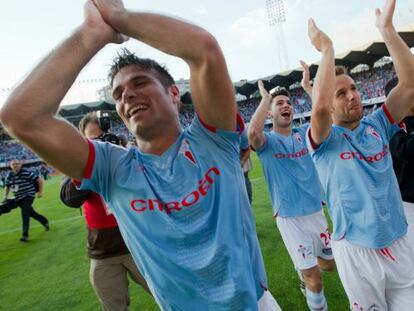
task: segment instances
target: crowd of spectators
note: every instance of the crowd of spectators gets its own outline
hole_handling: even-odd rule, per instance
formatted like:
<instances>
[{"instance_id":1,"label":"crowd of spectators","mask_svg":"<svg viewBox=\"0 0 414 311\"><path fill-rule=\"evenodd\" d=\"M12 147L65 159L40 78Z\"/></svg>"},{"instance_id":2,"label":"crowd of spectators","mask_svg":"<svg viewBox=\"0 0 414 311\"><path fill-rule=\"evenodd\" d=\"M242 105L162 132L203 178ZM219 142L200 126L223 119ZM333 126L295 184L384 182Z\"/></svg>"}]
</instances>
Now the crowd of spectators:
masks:
<instances>
[{"instance_id":1,"label":"crowd of spectators","mask_svg":"<svg viewBox=\"0 0 414 311\"><path fill-rule=\"evenodd\" d=\"M8 162L14 159L23 160L29 160L36 159L37 157L34 153L17 142L12 140L8 140L10 141L4 141L0 142L0 163L3 163Z\"/></svg>"},{"instance_id":2,"label":"crowd of spectators","mask_svg":"<svg viewBox=\"0 0 414 311\"><path fill-rule=\"evenodd\" d=\"M380 67L375 67L370 70L367 70L352 74L353 77L357 84L358 90L360 91L362 100L367 100L380 97L385 96L384 89L387 82L392 79L395 73L392 63L388 63Z\"/></svg>"},{"instance_id":3,"label":"crowd of spectators","mask_svg":"<svg viewBox=\"0 0 414 311\"><path fill-rule=\"evenodd\" d=\"M384 96L384 85L395 75L392 63L388 63L381 66L351 74L357 83L358 88L361 93L362 100L367 100ZM36 155L29 150L13 140L0 141L0 163L6 163L13 159L26 160L32 160L37 158ZM299 115L302 118L294 120L294 127L306 122L304 118L301 114L311 110L311 99L301 87L296 87L289 90L291 94L291 100L295 114ZM244 120L248 123L260 102L260 97L254 97L237 102L238 106ZM112 126L111 131L117 135L125 135L130 142L134 139L120 119L112 121ZM181 125L184 128L190 125L194 116L194 111L188 108L181 111L179 116ZM368 108L364 108L364 113L368 114L377 108L372 106Z\"/></svg>"}]
</instances>

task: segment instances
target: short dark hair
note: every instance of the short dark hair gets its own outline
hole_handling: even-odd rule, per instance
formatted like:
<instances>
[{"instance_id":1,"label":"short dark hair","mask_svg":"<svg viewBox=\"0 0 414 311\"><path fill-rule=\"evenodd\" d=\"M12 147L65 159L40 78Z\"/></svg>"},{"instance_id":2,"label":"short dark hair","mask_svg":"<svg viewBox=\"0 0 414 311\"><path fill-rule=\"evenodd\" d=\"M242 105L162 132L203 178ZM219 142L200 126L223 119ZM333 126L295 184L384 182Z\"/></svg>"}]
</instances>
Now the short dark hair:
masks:
<instances>
[{"instance_id":1,"label":"short dark hair","mask_svg":"<svg viewBox=\"0 0 414 311\"><path fill-rule=\"evenodd\" d=\"M291 98L291 95L288 90L282 87L277 89L273 92L272 91L271 97L272 95L272 99L276 97L277 96L284 95L282 96L286 96L290 98Z\"/></svg>"},{"instance_id":2,"label":"short dark hair","mask_svg":"<svg viewBox=\"0 0 414 311\"><path fill-rule=\"evenodd\" d=\"M335 76L344 75L348 75L348 70L345 66L339 65L340 66L335 66Z\"/></svg>"},{"instance_id":3,"label":"short dark hair","mask_svg":"<svg viewBox=\"0 0 414 311\"><path fill-rule=\"evenodd\" d=\"M147 58L141 58L136 55L125 48L122 48L114 59L109 71L108 77L110 85L112 88L114 77L123 67L131 65L137 65L145 70L153 70L157 75L160 81L163 85L166 88L176 83L166 68L155 61L151 59Z\"/></svg>"},{"instance_id":4,"label":"short dark hair","mask_svg":"<svg viewBox=\"0 0 414 311\"><path fill-rule=\"evenodd\" d=\"M397 76L394 77L386 83L384 90L385 90L385 95L387 98L389 94L392 90L394 88L397 86L398 82L399 81Z\"/></svg>"},{"instance_id":5,"label":"short dark hair","mask_svg":"<svg viewBox=\"0 0 414 311\"><path fill-rule=\"evenodd\" d=\"M94 123L98 125L99 127L99 121L96 112L94 111L95 112L90 112L83 116L79 123L78 127L80 132L83 134L81 135L85 135L85 129L88 123Z\"/></svg>"}]
</instances>

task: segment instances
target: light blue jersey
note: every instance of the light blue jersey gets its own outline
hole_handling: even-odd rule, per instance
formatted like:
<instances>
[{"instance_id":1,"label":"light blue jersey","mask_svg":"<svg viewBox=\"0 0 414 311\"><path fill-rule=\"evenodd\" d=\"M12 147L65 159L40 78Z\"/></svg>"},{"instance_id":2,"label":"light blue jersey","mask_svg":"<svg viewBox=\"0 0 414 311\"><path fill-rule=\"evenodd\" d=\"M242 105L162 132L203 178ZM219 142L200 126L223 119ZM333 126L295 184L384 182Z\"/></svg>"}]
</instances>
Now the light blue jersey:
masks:
<instances>
[{"instance_id":1,"label":"light blue jersey","mask_svg":"<svg viewBox=\"0 0 414 311\"><path fill-rule=\"evenodd\" d=\"M241 151L245 151L251 148L250 147L250 146L247 135L247 128L245 128L241 134L240 137L240 149Z\"/></svg>"},{"instance_id":2,"label":"light blue jersey","mask_svg":"<svg viewBox=\"0 0 414 311\"><path fill-rule=\"evenodd\" d=\"M308 125L305 125L299 128L294 128L289 136L282 135L274 131L268 132L264 132L265 142L263 146L256 151L261 161L272 202L273 214L282 217L299 217L313 214L321 210L322 206L322 197L319 179L314 165L307 149L305 136Z\"/></svg>"},{"instance_id":3,"label":"light blue jersey","mask_svg":"<svg viewBox=\"0 0 414 311\"><path fill-rule=\"evenodd\" d=\"M237 132L229 132L205 128L196 117L192 125L183 131L175 143L160 156L142 153L136 148L128 150L106 143L93 142L91 166L91 177L83 181L82 188L92 190L101 194L114 213L125 241L136 263L146 280L160 307L165 310L257 310L257 300L263 295L266 279L263 261L257 238L255 224L244 186L244 180L239 160L240 138Z\"/></svg>"},{"instance_id":4,"label":"light blue jersey","mask_svg":"<svg viewBox=\"0 0 414 311\"><path fill-rule=\"evenodd\" d=\"M309 147L327 197L328 207L333 224L333 230L332 239L337 240L344 238L351 243L360 246L371 248L382 248L387 247L394 241L405 234L407 230L407 225L403 209L401 196L393 169L391 155L389 151L389 139L399 130L398 126L391 123L391 117L387 117L386 105L369 116L362 119L360 124L354 131L334 125L328 138L315 151L310 140Z\"/></svg>"}]
</instances>

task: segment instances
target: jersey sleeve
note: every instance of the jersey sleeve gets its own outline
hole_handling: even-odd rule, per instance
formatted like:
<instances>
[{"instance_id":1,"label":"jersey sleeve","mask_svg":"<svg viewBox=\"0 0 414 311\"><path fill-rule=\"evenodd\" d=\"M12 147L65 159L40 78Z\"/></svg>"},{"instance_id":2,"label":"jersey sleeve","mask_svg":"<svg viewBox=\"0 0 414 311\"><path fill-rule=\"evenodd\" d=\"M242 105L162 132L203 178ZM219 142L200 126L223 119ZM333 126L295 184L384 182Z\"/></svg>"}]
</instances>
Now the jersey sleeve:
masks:
<instances>
[{"instance_id":1,"label":"jersey sleeve","mask_svg":"<svg viewBox=\"0 0 414 311\"><path fill-rule=\"evenodd\" d=\"M386 103L379 109L378 109L368 117L376 126L380 131L382 136L388 141L390 141L393 135L398 132L401 128L396 124L395 123L387 108Z\"/></svg>"},{"instance_id":2,"label":"jersey sleeve","mask_svg":"<svg viewBox=\"0 0 414 311\"><path fill-rule=\"evenodd\" d=\"M245 128L241 134L240 137L240 147L241 151L245 151L250 149L250 147L247 135L247 129L245 126Z\"/></svg>"},{"instance_id":3,"label":"jersey sleeve","mask_svg":"<svg viewBox=\"0 0 414 311\"><path fill-rule=\"evenodd\" d=\"M324 152L328 147L331 142L338 134L335 128L336 127L331 127L331 130L327 138L319 145L315 145L312 138L311 133L311 128L309 125L305 133L306 137L306 143L309 153L312 157L318 157L324 153Z\"/></svg>"},{"instance_id":4,"label":"jersey sleeve","mask_svg":"<svg viewBox=\"0 0 414 311\"><path fill-rule=\"evenodd\" d=\"M234 131L228 131L217 129L206 124L196 115L193 120L192 124L188 127L187 131L189 136L190 136L201 145L202 145L212 151L226 153L232 156L237 156L237 160L240 152L240 135L244 130L245 126L243 121L240 115L237 115L237 129Z\"/></svg>"},{"instance_id":5,"label":"jersey sleeve","mask_svg":"<svg viewBox=\"0 0 414 311\"><path fill-rule=\"evenodd\" d=\"M110 192L112 176L114 175L119 154L123 149L119 148L113 144L96 141L88 141L89 147L89 154L87 164L84 173L84 177L79 188L82 190L90 190L98 193L102 195L106 202L110 202Z\"/></svg>"},{"instance_id":6,"label":"jersey sleeve","mask_svg":"<svg viewBox=\"0 0 414 311\"><path fill-rule=\"evenodd\" d=\"M262 146L255 150L257 154L260 154L266 151L269 145L270 135L270 133L268 132L263 132L264 142Z\"/></svg>"},{"instance_id":7,"label":"jersey sleeve","mask_svg":"<svg viewBox=\"0 0 414 311\"><path fill-rule=\"evenodd\" d=\"M34 173L34 172L27 171L27 177L30 181L34 181L38 179L39 176L38 173Z\"/></svg>"}]
</instances>

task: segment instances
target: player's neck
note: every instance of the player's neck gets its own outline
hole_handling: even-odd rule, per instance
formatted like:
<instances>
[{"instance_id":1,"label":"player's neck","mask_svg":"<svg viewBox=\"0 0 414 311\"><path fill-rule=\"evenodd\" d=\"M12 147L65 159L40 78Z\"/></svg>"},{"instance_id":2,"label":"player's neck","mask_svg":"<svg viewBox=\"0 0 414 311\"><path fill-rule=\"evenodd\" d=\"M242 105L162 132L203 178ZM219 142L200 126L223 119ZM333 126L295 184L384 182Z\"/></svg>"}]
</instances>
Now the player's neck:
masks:
<instances>
[{"instance_id":1,"label":"player's neck","mask_svg":"<svg viewBox=\"0 0 414 311\"><path fill-rule=\"evenodd\" d=\"M181 133L181 129L179 125L178 127L174 127L167 130L159 134L155 137L146 139L141 137L136 137L138 147L141 152L151 154L158 155L162 155L170 146L174 144Z\"/></svg>"},{"instance_id":2,"label":"player's neck","mask_svg":"<svg viewBox=\"0 0 414 311\"><path fill-rule=\"evenodd\" d=\"M344 128L346 128L352 131L353 130L357 128L360 124L360 120L352 122L334 122L334 124L340 126Z\"/></svg>"},{"instance_id":3,"label":"player's neck","mask_svg":"<svg viewBox=\"0 0 414 311\"><path fill-rule=\"evenodd\" d=\"M292 130L292 126L291 125L287 127L283 127L277 126L275 123L273 126L273 130L278 133L284 136L288 136L290 135Z\"/></svg>"}]
</instances>

